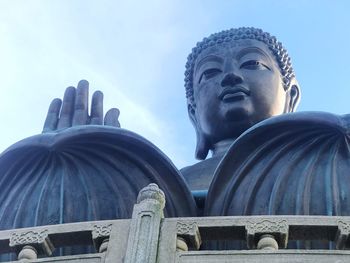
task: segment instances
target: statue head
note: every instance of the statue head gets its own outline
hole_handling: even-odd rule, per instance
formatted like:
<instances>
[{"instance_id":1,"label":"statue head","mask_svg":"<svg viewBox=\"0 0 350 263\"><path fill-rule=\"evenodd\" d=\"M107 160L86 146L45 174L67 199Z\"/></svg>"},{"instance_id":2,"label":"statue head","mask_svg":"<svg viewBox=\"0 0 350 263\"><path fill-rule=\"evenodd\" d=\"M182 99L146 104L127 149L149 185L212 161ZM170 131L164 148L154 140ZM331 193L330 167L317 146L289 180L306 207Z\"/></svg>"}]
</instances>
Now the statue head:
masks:
<instances>
[{"instance_id":1,"label":"statue head","mask_svg":"<svg viewBox=\"0 0 350 263\"><path fill-rule=\"evenodd\" d=\"M185 74L185 82L188 110L190 118L196 130L197 140L196 155L197 159L205 159L209 150L213 150L215 145L223 141L228 141L236 138L253 125L263 120L276 115L292 112L296 109L300 96L300 90L294 74L290 58L281 43L277 41L275 37L259 29L253 28L239 28L228 30L213 34L199 42L188 57Z\"/></svg>"}]
</instances>

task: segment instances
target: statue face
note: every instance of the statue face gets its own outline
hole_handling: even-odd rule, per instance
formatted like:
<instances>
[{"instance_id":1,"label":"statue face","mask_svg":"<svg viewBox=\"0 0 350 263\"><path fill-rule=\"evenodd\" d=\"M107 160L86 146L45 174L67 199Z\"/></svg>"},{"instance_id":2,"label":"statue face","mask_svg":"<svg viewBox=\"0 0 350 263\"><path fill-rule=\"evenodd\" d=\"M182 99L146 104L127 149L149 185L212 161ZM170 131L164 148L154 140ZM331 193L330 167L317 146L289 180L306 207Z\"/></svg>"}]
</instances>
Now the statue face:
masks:
<instances>
[{"instance_id":1,"label":"statue face","mask_svg":"<svg viewBox=\"0 0 350 263\"><path fill-rule=\"evenodd\" d=\"M243 132L256 123L275 115L281 114L290 110L288 106L289 102L289 92L284 90L279 68L272 53L265 44L256 40L252 40L246 39L211 47L204 50L197 57L194 70L193 83L195 107L194 112L194 117L198 130L198 124L201 131L208 140L211 145L221 140L238 137Z\"/></svg>"}]
</instances>

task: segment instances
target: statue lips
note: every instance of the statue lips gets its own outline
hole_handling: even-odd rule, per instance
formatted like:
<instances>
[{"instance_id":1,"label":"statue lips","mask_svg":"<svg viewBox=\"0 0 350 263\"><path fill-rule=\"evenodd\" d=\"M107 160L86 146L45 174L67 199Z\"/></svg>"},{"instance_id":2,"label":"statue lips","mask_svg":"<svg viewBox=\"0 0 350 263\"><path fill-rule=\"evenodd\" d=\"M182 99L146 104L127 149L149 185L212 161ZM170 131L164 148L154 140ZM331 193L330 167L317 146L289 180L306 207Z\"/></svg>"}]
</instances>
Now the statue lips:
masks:
<instances>
[{"instance_id":1,"label":"statue lips","mask_svg":"<svg viewBox=\"0 0 350 263\"><path fill-rule=\"evenodd\" d=\"M250 96L250 90L242 86L234 86L232 87L228 87L224 89L223 90L220 94L219 97L219 99L225 102L231 102L241 100L245 98L246 96Z\"/></svg>"}]
</instances>

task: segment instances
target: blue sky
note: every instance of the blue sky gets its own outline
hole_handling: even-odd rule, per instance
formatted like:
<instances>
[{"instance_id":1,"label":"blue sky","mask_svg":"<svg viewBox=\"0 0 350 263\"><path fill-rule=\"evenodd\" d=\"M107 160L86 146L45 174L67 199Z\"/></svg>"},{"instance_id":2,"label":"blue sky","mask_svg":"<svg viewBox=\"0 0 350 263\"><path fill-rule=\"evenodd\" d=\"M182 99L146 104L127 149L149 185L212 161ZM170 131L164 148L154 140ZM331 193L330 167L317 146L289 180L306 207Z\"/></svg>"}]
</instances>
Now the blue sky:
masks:
<instances>
[{"instance_id":1,"label":"blue sky","mask_svg":"<svg viewBox=\"0 0 350 263\"><path fill-rule=\"evenodd\" d=\"M118 107L121 112L120 120L122 127L138 133L151 141L167 154L179 168L194 163L195 134L187 116L183 82L184 65L188 54L197 41L212 33L233 27L252 26L261 28L277 37L289 51L302 92L302 97L298 111L315 110L342 114L350 112L350 89L349 85L350 69L350 21L349 17L350 1L321 1L244 0L220 1L150 0L146 1L68 0L0 0L0 92L0 117L2 125L0 144L0 152L18 140L41 132L48 105L53 98L62 96L66 86L75 85L81 78L90 81L90 94L99 89L105 93L105 108Z\"/></svg>"}]
</instances>

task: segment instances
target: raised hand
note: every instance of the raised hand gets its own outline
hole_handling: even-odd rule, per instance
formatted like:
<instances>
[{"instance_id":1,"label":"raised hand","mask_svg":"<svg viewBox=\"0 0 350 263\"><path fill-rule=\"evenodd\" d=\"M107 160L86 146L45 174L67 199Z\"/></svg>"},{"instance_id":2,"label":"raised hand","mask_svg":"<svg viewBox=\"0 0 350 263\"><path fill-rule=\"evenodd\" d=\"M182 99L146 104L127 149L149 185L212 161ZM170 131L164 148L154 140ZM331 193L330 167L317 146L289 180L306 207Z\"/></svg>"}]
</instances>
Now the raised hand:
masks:
<instances>
[{"instance_id":1,"label":"raised hand","mask_svg":"<svg viewBox=\"0 0 350 263\"><path fill-rule=\"evenodd\" d=\"M68 87L65 92L63 100L56 98L51 102L43 128L43 133L57 131L70 127L80 125L87 125L91 124L96 125L105 125L117 127L121 127L118 120L119 114L119 110L115 108L110 109L106 114L104 118L103 113L103 93L100 91L95 91L92 97L90 116L88 112L88 101L89 83L85 80L81 80L78 84L77 88L73 87Z\"/></svg>"}]
</instances>

